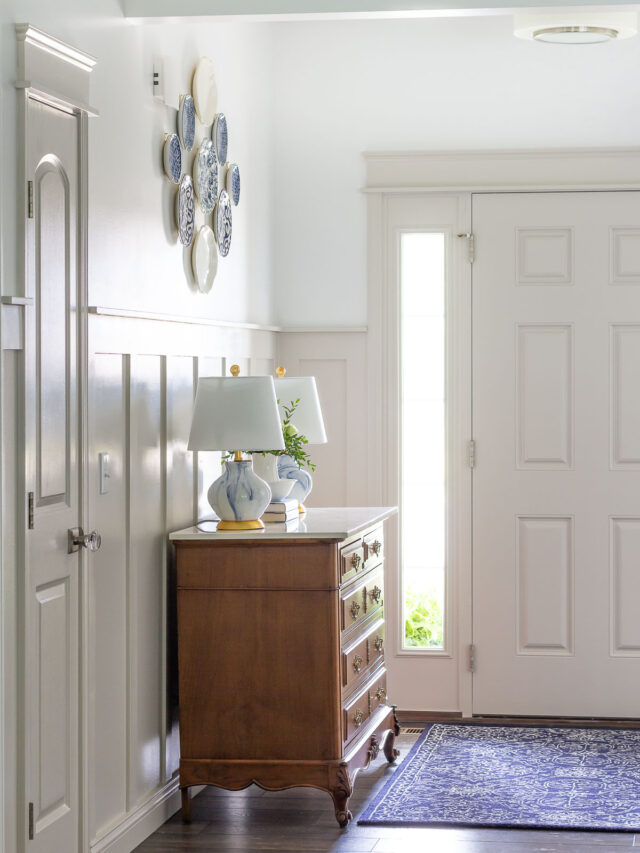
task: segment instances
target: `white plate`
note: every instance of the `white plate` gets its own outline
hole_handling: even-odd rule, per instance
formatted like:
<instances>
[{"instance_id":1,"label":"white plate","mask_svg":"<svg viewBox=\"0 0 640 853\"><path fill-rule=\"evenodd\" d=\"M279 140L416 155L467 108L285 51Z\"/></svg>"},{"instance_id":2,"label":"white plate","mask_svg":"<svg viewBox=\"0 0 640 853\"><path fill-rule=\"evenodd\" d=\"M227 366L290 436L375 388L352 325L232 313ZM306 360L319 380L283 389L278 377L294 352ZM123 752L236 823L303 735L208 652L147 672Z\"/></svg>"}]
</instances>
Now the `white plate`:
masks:
<instances>
[{"instance_id":1,"label":"white plate","mask_svg":"<svg viewBox=\"0 0 640 853\"><path fill-rule=\"evenodd\" d=\"M206 294L210 291L217 272L218 256L214 234L210 226L204 225L198 231L194 240L191 258L194 277L200 291Z\"/></svg>"},{"instance_id":2,"label":"white plate","mask_svg":"<svg viewBox=\"0 0 640 853\"><path fill-rule=\"evenodd\" d=\"M217 88L214 71L213 62L207 57L203 57L199 60L194 72L192 84L192 92L196 114L200 122L205 125L211 125L216 114L217 102Z\"/></svg>"}]
</instances>

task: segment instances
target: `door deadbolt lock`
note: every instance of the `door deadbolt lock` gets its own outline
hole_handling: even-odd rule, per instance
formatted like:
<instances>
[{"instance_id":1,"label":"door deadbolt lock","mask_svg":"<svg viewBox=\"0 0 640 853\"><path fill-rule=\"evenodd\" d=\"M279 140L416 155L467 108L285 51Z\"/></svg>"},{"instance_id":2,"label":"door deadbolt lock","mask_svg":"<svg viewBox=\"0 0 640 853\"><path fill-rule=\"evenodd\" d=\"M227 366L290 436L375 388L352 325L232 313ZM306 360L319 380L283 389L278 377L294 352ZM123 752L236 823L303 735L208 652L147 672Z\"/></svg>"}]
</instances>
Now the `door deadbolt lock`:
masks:
<instances>
[{"instance_id":1,"label":"door deadbolt lock","mask_svg":"<svg viewBox=\"0 0 640 853\"><path fill-rule=\"evenodd\" d=\"M101 545L101 535L95 530L88 534L84 534L82 528L72 528L68 530L68 553L73 553L78 552L81 546L93 552L97 551Z\"/></svg>"}]
</instances>

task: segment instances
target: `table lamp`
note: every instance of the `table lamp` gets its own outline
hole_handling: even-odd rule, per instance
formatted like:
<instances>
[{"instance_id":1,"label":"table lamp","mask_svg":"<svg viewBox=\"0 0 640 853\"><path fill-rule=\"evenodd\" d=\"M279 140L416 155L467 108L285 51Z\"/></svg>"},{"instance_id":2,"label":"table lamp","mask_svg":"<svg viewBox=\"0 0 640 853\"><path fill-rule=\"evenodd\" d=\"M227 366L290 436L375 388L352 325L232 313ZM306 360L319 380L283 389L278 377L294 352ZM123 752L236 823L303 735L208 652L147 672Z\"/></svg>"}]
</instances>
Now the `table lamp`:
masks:
<instances>
[{"instance_id":1,"label":"table lamp","mask_svg":"<svg viewBox=\"0 0 640 853\"><path fill-rule=\"evenodd\" d=\"M243 456L242 450L283 450L284 444L273 379L269 376L239 377L239 366L233 365L231 369L232 377L202 377L198 382L188 445L189 450L220 450L233 452L233 459L226 459L223 473L208 489L208 501L220 519L217 530L258 529L265 527L260 518L271 500L271 492L268 484L254 473L251 459Z\"/></svg>"},{"instance_id":2,"label":"table lamp","mask_svg":"<svg viewBox=\"0 0 640 853\"><path fill-rule=\"evenodd\" d=\"M285 367L277 367L277 378L273 381L280 408L280 416L284 420L284 406L291 406L292 402L299 400L291 419L292 423L300 433L306 437L310 445L327 443L327 438L315 378L311 376L303 377L287 377ZM289 495L299 501L299 511L304 513L305 509L303 502L311 492L313 483L311 474L307 470L298 468L297 464L289 455L280 455L278 459L278 474L283 479L293 479L298 481Z\"/></svg>"}]
</instances>

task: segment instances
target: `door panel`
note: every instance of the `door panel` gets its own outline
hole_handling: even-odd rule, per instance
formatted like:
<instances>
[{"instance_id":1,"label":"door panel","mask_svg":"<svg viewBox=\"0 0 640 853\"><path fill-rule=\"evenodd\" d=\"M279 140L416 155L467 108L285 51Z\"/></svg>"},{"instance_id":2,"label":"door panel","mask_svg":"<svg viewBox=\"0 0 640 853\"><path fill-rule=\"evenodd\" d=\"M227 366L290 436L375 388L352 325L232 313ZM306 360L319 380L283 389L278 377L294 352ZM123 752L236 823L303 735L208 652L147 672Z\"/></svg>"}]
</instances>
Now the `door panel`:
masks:
<instances>
[{"instance_id":1,"label":"door panel","mask_svg":"<svg viewBox=\"0 0 640 853\"><path fill-rule=\"evenodd\" d=\"M31 100L27 109L27 176L34 184L34 218L27 221L27 288L35 307L27 310L26 341L26 487L34 493L34 524L27 536L26 611L25 615L26 801L33 803L33 840L28 848L36 853L78 850L78 780L79 766L78 595L81 552L68 554L67 530L78 526L79 516L77 334L78 321L78 117Z\"/></svg>"},{"instance_id":2,"label":"door panel","mask_svg":"<svg viewBox=\"0 0 640 853\"><path fill-rule=\"evenodd\" d=\"M478 194L472 202L477 251L473 272L474 324L474 433L478 454L473 476L474 579L473 612L477 670L473 679L473 711L480 714L637 717L640 706L640 638L637 627L640 599L640 393L640 193L550 193Z\"/></svg>"}]
</instances>

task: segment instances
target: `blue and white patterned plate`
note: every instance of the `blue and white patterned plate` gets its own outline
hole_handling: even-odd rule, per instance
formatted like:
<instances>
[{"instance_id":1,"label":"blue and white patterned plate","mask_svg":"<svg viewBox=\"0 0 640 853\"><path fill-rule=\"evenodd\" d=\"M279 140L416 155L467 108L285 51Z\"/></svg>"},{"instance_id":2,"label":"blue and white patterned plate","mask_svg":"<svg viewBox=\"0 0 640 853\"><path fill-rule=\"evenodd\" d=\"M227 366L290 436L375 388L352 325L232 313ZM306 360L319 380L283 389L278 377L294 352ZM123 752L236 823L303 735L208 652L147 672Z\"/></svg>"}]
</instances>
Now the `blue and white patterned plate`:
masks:
<instances>
[{"instance_id":1,"label":"blue and white patterned plate","mask_svg":"<svg viewBox=\"0 0 640 853\"><path fill-rule=\"evenodd\" d=\"M183 146L186 151L191 151L193 147L195 138L195 114L193 98L189 94L180 96L180 100L178 112L178 133Z\"/></svg>"},{"instance_id":2,"label":"blue and white patterned plate","mask_svg":"<svg viewBox=\"0 0 640 853\"><path fill-rule=\"evenodd\" d=\"M194 160L193 177L196 195L205 214L211 214L217 201L219 180L218 171L218 164L213 144L210 139L205 139L201 144Z\"/></svg>"},{"instance_id":3,"label":"blue and white patterned plate","mask_svg":"<svg viewBox=\"0 0 640 853\"><path fill-rule=\"evenodd\" d=\"M165 139L163 155L164 167L166 174L173 183L179 183L182 170L182 158L180 142L176 133L166 135Z\"/></svg>"},{"instance_id":4,"label":"blue and white patterned plate","mask_svg":"<svg viewBox=\"0 0 640 853\"><path fill-rule=\"evenodd\" d=\"M238 165L233 163L230 163L227 168L225 184L226 189L230 196L234 206L238 206L240 195L240 173Z\"/></svg>"},{"instance_id":5,"label":"blue and white patterned plate","mask_svg":"<svg viewBox=\"0 0 640 853\"><path fill-rule=\"evenodd\" d=\"M179 238L180 242L185 246L190 246L193 240L195 223L195 201L193 183L191 176L185 174L181 179L176 198L176 216Z\"/></svg>"},{"instance_id":6,"label":"blue and white patterned plate","mask_svg":"<svg viewBox=\"0 0 640 853\"><path fill-rule=\"evenodd\" d=\"M215 210L215 233L221 257L225 257L229 254L232 234L232 210L230 196L224 188L220 193Z\"/></svg>"},{"instance_id":7,"label":"blue and white patterned plate","mask_svg":"<svg viewBox=\"0 0 640 853\"><path fill-rule=\"evenodd\" d=\"M213 124L212 137L215 147L217 158L220 166L224 166L227 160L228 144L228 131L226 118L223 113L218 113L215 117Z\"/></svg>"}]
</instances>

